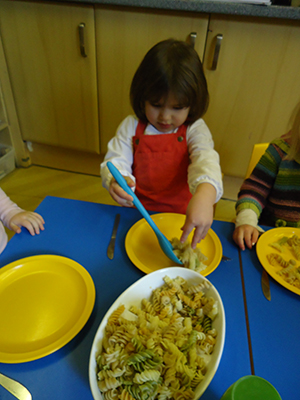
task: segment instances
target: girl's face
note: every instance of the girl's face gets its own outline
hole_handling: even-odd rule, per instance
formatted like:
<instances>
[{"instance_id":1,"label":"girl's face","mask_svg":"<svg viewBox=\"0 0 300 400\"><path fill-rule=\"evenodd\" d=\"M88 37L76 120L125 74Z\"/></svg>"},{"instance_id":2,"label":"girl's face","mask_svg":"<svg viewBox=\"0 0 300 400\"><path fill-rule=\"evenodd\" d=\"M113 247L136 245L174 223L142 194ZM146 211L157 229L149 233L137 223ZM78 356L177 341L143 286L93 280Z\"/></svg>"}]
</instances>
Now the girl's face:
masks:
<instances>
[{"instance_id":1,"label":"girl's face","mask_svg":"<svg viewBox=\"0 0 300 400\"><path fill-rule=\"evenodd\" d=\"M189 113L190 107L186 107L179 104L175 97L171 94L166 98L154 103L147 101L145 103L145 114L148 121L151 124L160 132L164 133L173 131L185 122L187 118Z\"/></svg>"}]
</instances>

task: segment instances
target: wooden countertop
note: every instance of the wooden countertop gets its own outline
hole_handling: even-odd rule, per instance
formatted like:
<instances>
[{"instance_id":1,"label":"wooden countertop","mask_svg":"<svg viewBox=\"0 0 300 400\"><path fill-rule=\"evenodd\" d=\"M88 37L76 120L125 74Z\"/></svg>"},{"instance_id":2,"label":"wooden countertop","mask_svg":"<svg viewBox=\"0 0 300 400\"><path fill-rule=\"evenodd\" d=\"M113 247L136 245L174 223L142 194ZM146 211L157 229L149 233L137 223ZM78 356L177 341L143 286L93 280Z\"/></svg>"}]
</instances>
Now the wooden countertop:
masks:
<instances>
[{"instance_id":1,"label":"wooden countertop","mask_svg":"<svg viewBox=\"0 0 300 400\"><path fill-rule=\"evenodd\" d=\"M148 8L155 9L186 11L190 12L224 14L244 16L253 16L269 18L276 18L294 20L300 20L300 7L268 5L243 3L232 2L214 1L190 0L57 0L64 3L98 4L117 6L122 6Z\"/></svg>"}]
</instances>

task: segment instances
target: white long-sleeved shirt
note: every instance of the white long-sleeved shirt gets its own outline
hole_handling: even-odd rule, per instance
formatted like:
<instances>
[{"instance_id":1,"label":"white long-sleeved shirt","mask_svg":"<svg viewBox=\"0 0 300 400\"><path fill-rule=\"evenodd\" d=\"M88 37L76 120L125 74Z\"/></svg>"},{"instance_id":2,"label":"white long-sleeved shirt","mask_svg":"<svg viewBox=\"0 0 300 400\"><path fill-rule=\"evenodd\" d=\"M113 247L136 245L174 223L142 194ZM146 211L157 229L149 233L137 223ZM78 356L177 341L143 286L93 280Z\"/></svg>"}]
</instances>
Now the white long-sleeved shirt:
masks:
<instances>
[{"instance_id":1,"label":"white long-sleeved shirt","mask_svg":"<svg viewBox=\"0 0 300 400\"><path fill-rule=\"evenodd\" d=\"M193 195L198 185L205 182L214 186L216 190L216 202L222 197L223 191L222 175L220 165L219 155L214 149L214 143L210 132L203 119L199 119L187 127L186 137L189 155L191 162L188 169L188 182L190 191ZM138 120L135 116L130 115L123 120L119 126L115 135L108 144L108 150L101 167L102 186L109 189L112 176L105 164L111 160L114 164L124 176L129 176L135 183L135 179L132 174L133 154L133 149L132 138L135 134ZM143 134L148 135L169 134L157 131L155 127L150 124L148 124ZM176 131L168 133L176 133Z\"/></svg>"},{"instance_id":2,"label":"white long-sleeved shirt","mask_svg":"<svg viewBox=\"0 0 300 400\"><path fill-rule=\"evenodd\" d=\"M4 226L8 228L9 228L9 224L12 217L17 214L23 211L25 211L19 207L19 206L10 200L10 199L0 187L0 221L1 219L0 226L0 254L2 253L5 248L7 244L8 239L5 230Z\"/></svg>"}]
</instances>

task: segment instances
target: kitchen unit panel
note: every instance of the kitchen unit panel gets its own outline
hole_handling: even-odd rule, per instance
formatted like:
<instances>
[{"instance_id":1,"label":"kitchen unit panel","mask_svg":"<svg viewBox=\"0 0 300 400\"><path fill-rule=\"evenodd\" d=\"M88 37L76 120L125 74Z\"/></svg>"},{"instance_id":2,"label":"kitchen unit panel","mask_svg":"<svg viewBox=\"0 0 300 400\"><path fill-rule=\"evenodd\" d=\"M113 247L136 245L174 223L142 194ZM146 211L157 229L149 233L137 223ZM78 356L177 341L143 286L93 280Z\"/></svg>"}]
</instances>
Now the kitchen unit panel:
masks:
<instances>
[{"instance_id":1,"label":"kitchen unit panel","mask_svg":"<svg viewBox=\"0 0 300 400\"><path fill-rule=\"evenodd\" d=\"M93 6L39 2L15 1L0 1L0 28L13 92L23 140L96 153L100 153L99 142L97 91L96 74L94 12ZM80 53L79 24L84 24L85 56Z\"/></svg>"},{"instance_id":2,"label":"kitchen unit panel","mask_svg":"<svg viewBox=\"0 0 300 400\"><path fill-rule=\"evenodd\" d=\"M210 21L204 64L210 92L210 105L204 118L213 135L216 149L220 153L222 170L225 175L244 177L246 173L254 143L269 142L274 138L286 133L289 128L290 115L300 99L300 54L299 50L300 26L300 21L291 21L255 18L249 18L213 15ZM214 53L218 35L222 35L221 44L216 69L212 68Z\"/></svg>"}]
</instances>

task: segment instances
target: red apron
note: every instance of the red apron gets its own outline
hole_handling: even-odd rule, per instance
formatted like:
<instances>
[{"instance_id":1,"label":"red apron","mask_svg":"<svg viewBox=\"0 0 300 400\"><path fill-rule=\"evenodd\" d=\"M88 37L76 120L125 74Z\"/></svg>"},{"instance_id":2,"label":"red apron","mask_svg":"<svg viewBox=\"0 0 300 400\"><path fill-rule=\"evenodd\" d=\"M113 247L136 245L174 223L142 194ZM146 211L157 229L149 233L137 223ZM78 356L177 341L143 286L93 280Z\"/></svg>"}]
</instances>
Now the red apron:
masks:
<instances>
[{"instance_id":1,"label":"red apron","mask_svg":"<svg viewBox=\"0 0 300 400\"><path fill-rule=\"evenodd\" d=\"M132 138L134 151L133 174L136 179L136 195L147 210L162 212L173 212L185 214L187 206L192 196L189 190L187 172L190 161L187 147L186 136L186 125L181 125L176 133L169 134L143 135L147 124L139 121L136 131L136 135Z\"/></svg>"}]
</instances>

